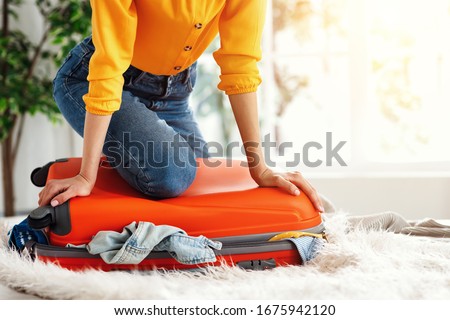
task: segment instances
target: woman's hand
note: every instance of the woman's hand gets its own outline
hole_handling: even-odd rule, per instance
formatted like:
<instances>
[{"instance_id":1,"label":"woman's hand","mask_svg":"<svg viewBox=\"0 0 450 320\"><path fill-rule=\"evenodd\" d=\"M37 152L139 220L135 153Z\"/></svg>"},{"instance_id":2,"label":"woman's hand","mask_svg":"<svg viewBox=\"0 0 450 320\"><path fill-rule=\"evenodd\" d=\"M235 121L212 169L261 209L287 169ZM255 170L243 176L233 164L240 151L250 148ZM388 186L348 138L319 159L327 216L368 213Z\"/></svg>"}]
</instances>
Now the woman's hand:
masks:
<instances>
[{"instance_id":1,"label":"woman's hand","mask_svg":"<svg viewBox=\"0 0 450 320\"><path fill-rule=\"evenodd\" d=\"M304 192L312 202L315 207L318 211L322 212L324 211L322 203L318 194L314 187L302 176L300 172L296 171L290 172L275 172L268 168L261 173L253 178L258 185L262 187L278 187L296 196L300 195L300 191L299 188Z\"/></svg>"},{"instance_id":2,"label":"woman's hand","mask_svg":"<svg viewBox=\"0 0 450 320\"><path fill-rule=\"evenodd\" d=\"M112 116L110 115L97 115L86 112L84 131L83 156L79 174L73 178L50 180L44 188L39 194L39 207L50 204L54 207L62 204L73 197L80 196L88 196L92 191L97 175L102 148L104 143L107 130Z\"/></svg>"},{"instance_id":3,"label":"woman's hand","mask_svg":"<svg viewBox=\"0 0 450 320\"><path fill-rule=\"evenodd\" d=\"M88 196L91 192L95 183L88 181L85 177L80 174L76 176L71 178L63 179L52 180L48 181L46 185L43 190L39 194L39 200L38 202L39 206L42 206L50 204L54 207L62 204L68 200L74 197L79 196Z\"/></svg>"},{"instance_id":4,"label":"woman's hand","mask_svg":"<svg viewBox=\"0 0 450 320\"><path fill-rule=\"evenodd\" d=\"M242 140L244 144L251 175L258 184L263 187L279 187L294 195L300 195L299 187L306 194L318 211L323 212L324 210L319 195L311 185L298 171L283 173L275 173L265 165L260 139L260 132L258 119L257 96L255 91L248 93L229 95L231 105L240 133Z\"/></svg>"}]
</instances>

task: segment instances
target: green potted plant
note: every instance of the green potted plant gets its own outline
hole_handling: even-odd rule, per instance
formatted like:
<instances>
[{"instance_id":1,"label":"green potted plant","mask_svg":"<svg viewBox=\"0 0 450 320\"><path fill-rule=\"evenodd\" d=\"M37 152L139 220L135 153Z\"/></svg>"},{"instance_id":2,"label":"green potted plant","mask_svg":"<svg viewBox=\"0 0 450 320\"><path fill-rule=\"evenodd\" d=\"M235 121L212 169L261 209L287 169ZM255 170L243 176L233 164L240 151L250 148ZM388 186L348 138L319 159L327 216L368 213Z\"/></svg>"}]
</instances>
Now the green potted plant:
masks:
<instances>
[{"instance_id":1,"label":"green potted plant","mask_svg":"<svg viewBox=\"0 0 450 320\"><path fill-rule=\"evenodd\" d=\"M11 20L19 18L23 0L3 0L1 13L2 17L0 36L0 128L1 160L3 183L4 210L5 216L14 216L14 168L17 157L18 148L21 140L25 116L40 113L44 114L52 121L57 121L59 117L59 111L52 97L52 79L50 70L58 66L71 48L90 32L90 22L91 12L89 0L35 0L35 4L38 9L44 24L44 30L38 42L34 43L18 28L11 28Z\"/></svg>"}]
</instances>

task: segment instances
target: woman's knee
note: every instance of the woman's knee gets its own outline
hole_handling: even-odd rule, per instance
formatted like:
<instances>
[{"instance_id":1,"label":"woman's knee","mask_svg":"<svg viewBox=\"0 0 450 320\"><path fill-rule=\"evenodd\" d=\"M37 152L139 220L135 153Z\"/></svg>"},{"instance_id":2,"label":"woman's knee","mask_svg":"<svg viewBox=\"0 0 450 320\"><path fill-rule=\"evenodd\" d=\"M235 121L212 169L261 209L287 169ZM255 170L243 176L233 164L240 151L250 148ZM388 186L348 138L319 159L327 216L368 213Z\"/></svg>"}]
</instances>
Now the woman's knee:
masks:
<instances>
[{"instance_id":1,"label":"woman's knee","mask_svg":"<svg viewBox=\"0 0 450 320\"><path fill-rule=\"evenodd\" d=\"M144 194L159 199L176 197L182 194L192 183L196 175L197 166L192 166L180 167L174 165L157 168L146 168L138 169L138 172L132 168L124 169L129 171L125 174L135 176L131 179L131 185Z\"/></svg>"},{"instance_id":2,"label":"woman's knee","mask_svg":"<svg viewBox=\"0 0 450 320\"><path fill-rule=\"evenodd\" d=\"M154 163L151 164L136 157L131 155L126 157L118 154L119 148L111 149L113 148L102 148L109 161L109 162L128 183L137 190L146 195L156 198L170 198L178 196L184 192L192 183L196 175L197 168L195 159L192 153L188 159L190 160L179 163L173 160L158 164Z\"/></svg>"},{"instance_id":3,"label":"woman's knee","mask_svg":"<svg viewBox=\"0 0 450 320\"><path fill-rule=\"evenodd\" d=\"M147 187L145 191L146 194L154 197L161 198L167 198L176 197L182 194L192 183L196 175L196 166L188 165L190 166L180 167L174 165L163 168L158 168L156 176L159 177L150 183L147 183Z\"/></svg>"}]
</instances>

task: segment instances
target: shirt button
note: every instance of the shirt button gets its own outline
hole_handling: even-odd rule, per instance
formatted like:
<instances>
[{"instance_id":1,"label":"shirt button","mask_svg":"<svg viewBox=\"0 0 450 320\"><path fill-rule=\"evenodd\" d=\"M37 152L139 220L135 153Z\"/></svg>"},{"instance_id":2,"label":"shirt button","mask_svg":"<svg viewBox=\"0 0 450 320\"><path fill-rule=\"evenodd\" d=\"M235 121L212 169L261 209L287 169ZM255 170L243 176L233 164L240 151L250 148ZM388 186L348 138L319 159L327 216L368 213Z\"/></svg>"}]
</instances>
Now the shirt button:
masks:
<instances>
[{"instance_id":1,"label":"shirt button","mask_svg":"<svg viewBox=\"0 0 450 320\"><path fill-rule=\"evenodd\" d=\"M196 24L195 25L196 30L197 29L201 29L203 27L202 23L198 23Z\"/></svg>"},{"instance_id":2,"label":"shirt button","mask_svg":"<svg viewBox=\"0 0 450 320\"><path fill-rule=\"evenodd\" d=\"M186 51L191 51L192 50L192 46L185 46L184 49Z\"/></svg>"},{"instance_id":3,"label":"shirt button","mask_svg":"<svg viewBox=\"0 0 450 320\"><path fill-rule=\"evenodd\" d=\"M176 71L181 70L181 66L176 66L175 65L174 70L178 70Z\"/></svg>"}]
</instances>

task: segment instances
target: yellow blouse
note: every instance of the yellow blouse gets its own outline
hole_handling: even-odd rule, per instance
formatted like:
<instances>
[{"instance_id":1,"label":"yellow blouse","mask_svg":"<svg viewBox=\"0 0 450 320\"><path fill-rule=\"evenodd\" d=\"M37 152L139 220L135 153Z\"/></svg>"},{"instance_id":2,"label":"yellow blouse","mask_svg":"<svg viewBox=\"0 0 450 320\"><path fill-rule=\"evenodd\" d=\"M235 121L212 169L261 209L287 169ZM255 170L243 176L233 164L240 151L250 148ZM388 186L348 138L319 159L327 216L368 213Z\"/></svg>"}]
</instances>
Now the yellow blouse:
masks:
<instances>
[{"instance_id":1,"label":"yellow blouse","mask_svg":"<svg viewBox=\"0 0 450 320\"><path fill-rule=\"evenodd\" d=\"M83 97L88 112L101 115L111 114L120 108L121 98L124 83L123 74L130 64L144 71L160 75L174 75L187 68L198 59L219 32L221 43L220 48L213 55L221 70L220 82L217 87L229 95L256 91L261 79L256 63L261 59L261 38L265 15L266 0L91 0L92 12L92 37L95 49L90 61L88 78L90 91Z\"/></svg>"}]
</instances>

